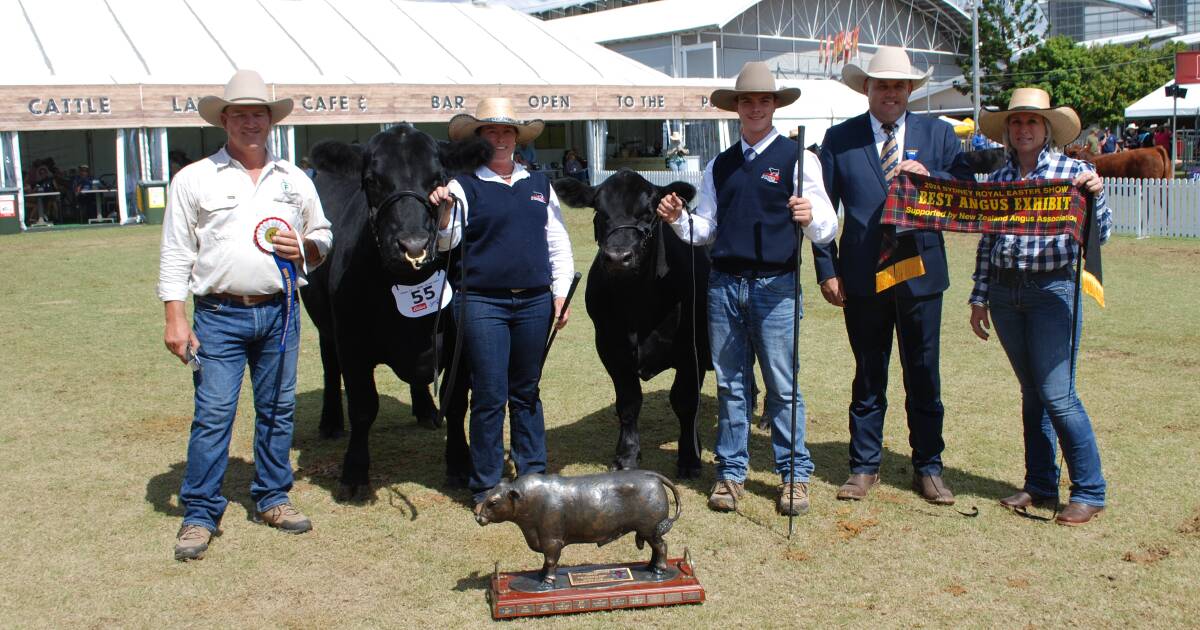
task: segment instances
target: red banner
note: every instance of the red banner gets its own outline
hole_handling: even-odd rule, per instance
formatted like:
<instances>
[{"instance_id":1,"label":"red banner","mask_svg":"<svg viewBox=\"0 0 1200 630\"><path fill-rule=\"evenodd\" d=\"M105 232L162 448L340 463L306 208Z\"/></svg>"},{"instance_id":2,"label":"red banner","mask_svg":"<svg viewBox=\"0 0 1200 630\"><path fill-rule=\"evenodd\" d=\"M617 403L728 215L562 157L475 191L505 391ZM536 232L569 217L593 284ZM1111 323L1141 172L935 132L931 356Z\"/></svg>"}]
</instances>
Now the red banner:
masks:
<instances>
[{"instance_id":1,"label":"red banner","mask_svg":"<svg viewBox=\"0 0 1200 630\"><path fill-rule=\"evenodd\" d=\"M893 179L881 221L902 228L980 233L995 233L1038 236L1069 234L1078 242L1081 238L1087 203L1082 193L1067 180L1050 180L984 183L938 179L902 172Z\"/></svg>"}]
</instances>

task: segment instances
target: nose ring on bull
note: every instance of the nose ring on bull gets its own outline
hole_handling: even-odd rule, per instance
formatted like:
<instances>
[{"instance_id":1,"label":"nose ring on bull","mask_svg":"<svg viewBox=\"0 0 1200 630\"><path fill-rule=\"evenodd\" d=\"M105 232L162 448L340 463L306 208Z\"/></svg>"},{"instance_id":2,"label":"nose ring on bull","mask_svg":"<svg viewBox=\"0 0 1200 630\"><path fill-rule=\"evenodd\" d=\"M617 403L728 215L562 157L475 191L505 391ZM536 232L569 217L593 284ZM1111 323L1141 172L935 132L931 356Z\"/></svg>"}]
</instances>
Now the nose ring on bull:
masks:
<instances>
[{"instance_id":1,"label":"nose ring on bull","mask_svg":"<svg viewBox=\"0 0 1200 630\"><path fill-rule=\"evenodd\" d=\"M427 250L423 249L419 257L414 258L408 254L407 250L404 251L404 257L415 270L418 270L422 264L426 261L428 254Z\"/></svg>"}]
</instances>

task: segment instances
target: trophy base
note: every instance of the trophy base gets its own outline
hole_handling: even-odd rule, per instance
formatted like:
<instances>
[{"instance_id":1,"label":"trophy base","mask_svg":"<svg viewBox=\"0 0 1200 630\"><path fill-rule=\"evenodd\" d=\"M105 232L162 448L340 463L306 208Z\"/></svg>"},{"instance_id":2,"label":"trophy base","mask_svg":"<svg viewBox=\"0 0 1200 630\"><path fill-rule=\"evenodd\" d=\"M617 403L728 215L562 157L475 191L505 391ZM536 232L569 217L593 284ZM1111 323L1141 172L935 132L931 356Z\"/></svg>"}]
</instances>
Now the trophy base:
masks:
<instances>
[{"instance_id":1,"label":"trophy base","mask_svg":"<svg viewBox=\"0 0 1200 630\"><path fill-rule=\"evenodd\" d=\"M503 572L495 571L490 581L488 595L494 619L574 613L592 611L702 603L705 598L704 590L695 574L689 555L685 549L684 558L668 559L666 572L659 576L646 569L646 563L597 564L558 568L555 587L544 588L539 581L539 571Z\"/></svg>"}]
</instances>

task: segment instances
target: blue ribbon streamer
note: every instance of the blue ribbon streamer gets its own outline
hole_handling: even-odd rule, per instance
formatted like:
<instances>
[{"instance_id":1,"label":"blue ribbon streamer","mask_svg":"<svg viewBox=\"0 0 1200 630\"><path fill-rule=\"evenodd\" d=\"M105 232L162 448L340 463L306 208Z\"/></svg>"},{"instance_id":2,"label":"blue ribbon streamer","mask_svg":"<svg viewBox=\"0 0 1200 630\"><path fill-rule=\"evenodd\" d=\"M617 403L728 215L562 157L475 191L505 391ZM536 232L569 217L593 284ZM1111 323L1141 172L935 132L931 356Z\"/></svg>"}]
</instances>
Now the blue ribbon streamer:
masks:
<instances>
[{"instance_id":1,"label":"blue ribbon streamer","mask_svg":"<svg viewBox=\"0 0 1200 630\"><path fill-rule=\"evenodd\" d=\"M274 253L272 257L280 271L282 281L285 294L285 314L284 325L280 343L280 351L286 351L286 340L295 309L296 297L296 272L294 263Z\"/></svg>"}]
</instances>

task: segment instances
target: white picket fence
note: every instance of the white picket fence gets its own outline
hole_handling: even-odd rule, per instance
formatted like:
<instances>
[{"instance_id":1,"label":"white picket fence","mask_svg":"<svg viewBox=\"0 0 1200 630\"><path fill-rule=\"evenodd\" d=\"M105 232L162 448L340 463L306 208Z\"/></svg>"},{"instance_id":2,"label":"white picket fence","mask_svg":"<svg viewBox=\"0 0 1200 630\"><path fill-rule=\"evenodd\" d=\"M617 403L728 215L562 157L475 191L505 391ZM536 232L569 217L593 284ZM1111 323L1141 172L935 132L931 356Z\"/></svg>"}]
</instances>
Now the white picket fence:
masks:
<instances>
[{"instance_id":1,"label":"white picket fence","mask_svg":"<svg viewBox=\"0 0 1200 630\"><path fill-rule=\"evenodd\" d=\"M1104 185L1108 203L1112 211L1114 233L1146 237L1150 236L1167 237L1200 237L1200 181L1180 179L1166 180L1118 178L1104 178Z\"/></svg>"}]
</instances>

